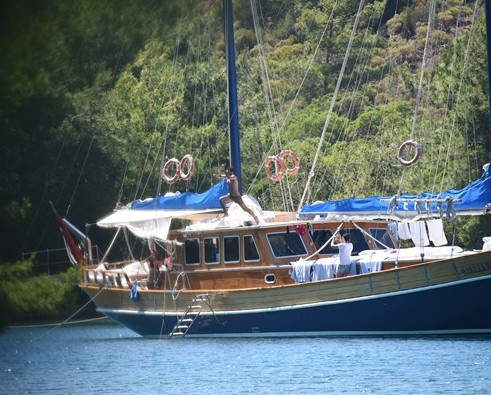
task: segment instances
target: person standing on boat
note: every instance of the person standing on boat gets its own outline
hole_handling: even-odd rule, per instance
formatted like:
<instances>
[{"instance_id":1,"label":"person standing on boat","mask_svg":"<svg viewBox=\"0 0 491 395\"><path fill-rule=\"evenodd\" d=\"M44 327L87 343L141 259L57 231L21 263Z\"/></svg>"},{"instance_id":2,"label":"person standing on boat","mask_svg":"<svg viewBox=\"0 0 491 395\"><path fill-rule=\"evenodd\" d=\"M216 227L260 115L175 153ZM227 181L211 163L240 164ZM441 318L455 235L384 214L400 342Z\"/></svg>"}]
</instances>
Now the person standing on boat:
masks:
<instances>
[{"instance_id":1,"label":"person standing on boat","mask_svg":"<svg viewBox=\"0 0 491 395\"><path fill-rule=\"evenodd\" d=\"M336 277L343 277L348 276L351 270L351 254L353 249L353 245L350 241L350 237L347 233L342 236L337 232L331 243L331 247L339 249L339 263L336 272Z\"/></svg>"},{"instance_id":2,"label":"person standing on boat","mask_svg":"<svg viewBox=\"0 0 491 395\"><path fill-rule=\"evenodd\" d=\"M251 209L245 204L239 191L238 181L237 177L234 173L234 169L228 165L225 170L225 175L219 175L221 178L226 177L229 194L222 196L219 200L224 212L224 216L228 216L228 210L227 203L234 202L238 204L243 210L251 215L254 219L257 225L259 223L259 219Z\"/></svg>"},{"instance_id":3,"label":"person standing on boat","mask_svg":"<svg viewBox=\"0 0 491 395\"><path fill-rule=\"evenodd\" d=\"M158 263L156 259L156 252L152 250L150 255L147 259L148 265L148 275L147 288L150 289L155 289L159 275L159 270Z\"/></svg>"}]
</instances>

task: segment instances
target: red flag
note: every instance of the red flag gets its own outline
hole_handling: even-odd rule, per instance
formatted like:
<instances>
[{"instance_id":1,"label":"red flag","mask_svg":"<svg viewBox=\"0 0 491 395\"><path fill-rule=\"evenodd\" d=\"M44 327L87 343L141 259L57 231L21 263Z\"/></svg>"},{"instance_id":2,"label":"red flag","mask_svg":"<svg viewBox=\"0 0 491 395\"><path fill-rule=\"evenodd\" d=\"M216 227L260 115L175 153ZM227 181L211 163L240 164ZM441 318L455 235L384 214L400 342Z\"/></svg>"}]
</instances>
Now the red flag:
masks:
<instances>
[{"instance_id":1,"label":"red flag","mask_svg":"<svg viewBox=\"0 0 491 395\"><path fill-rule=\"evenodd\" d=\"M296 233L300 235L301 236L303 236L308 233L307 232L308 230L306 224L294 224L293 227Z\"/></svg>"},{"instance_id":2,"label":"red flag","mask_svg":"<svg viewBox=\"0 0 491 395\"><path fill-rule=\"evenodd\" d=\"M79 247L78 247L69 231L66 226L62 217L58 213L54 207L52 203L51 204L57 222L63 237L69 258L73 265L80 264L84 265L84 258L83 253Z\"/></svg>"}]
</instances>

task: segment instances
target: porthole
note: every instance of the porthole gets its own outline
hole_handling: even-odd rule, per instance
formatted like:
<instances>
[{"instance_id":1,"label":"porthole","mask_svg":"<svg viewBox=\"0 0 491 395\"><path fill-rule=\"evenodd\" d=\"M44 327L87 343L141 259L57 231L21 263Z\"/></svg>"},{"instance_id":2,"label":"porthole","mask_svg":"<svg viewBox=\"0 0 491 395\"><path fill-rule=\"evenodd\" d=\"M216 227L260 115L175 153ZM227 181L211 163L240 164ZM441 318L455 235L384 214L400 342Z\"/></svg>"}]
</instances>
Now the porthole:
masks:
<instances>
[{"instance_id":1,"label":"porthole","mask_svg":"<svg viewBox=\"0 0 491 395\"><path fill-rule=\"evenodd\" d=\"M276 282L276 278L275 274L271 273L265 275L264 280L266 284L274 284Z\"/></svg>"}]
</instances>

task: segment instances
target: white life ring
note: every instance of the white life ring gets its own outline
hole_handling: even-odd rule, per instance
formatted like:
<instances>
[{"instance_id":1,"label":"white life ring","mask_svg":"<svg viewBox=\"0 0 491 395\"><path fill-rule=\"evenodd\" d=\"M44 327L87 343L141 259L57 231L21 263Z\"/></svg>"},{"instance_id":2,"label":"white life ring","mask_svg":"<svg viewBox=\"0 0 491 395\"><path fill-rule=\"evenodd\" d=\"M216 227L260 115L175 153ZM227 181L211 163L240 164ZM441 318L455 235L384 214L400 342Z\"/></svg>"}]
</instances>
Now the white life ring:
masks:
<instances>
[{"instance_id":1,"label":"white life ring","mask_svg":"<svg viewBox=\"0 0 491 395\"><path fill-rule=\"evenodd\" d=\"M186 154L181 160L179 164L179 174L181 179L186 180L190 179L194 172L195 168L195 163L193 158L192 155ZM185 168L187 168L187 172L184 171Z\"/></svg>"},{"instance_id":2,"label":"white life ring","mask_svg":"<svg viewBox=\"0 0 491 395\"><path fill-rule=\"evenodd\" d=\"M417 163L420 159L423 153L423 149L416 141L412 140L408 140L402 143L398 150L397 154L397 158L400 163L405 167L409 167ZM412 147L416 150L413 156L410 160L405 160L403 157L405 152L408 147Z\"/></svg>"},{"instance_id":3,"label":"white life ring","mask_svg":"<svg viewBox=\"0 0 491 395\"><path fill-rule=\"evenodd\" d=\"M283 170L279 164L276 156L268 156L266 159L264 167L265 167L265 171L267 176L274 182L279 182L282 178L283 174ZM274 163L275 169L274 174L271 168L271 163Z\"/></svg>"},{"instance_id":4,"label":"white life ring","mask_svg":"<svg viewBox=\"0 0 491 395\"><path fill-rule=\"evenodd\" d=\"M295 175L298 174L300 161L298 157L293 151L289 150L282 150L278 156L277 159L279 167L287 174L291 175ZM290 157L293 161L293 167L289 168L288 168L285 163L285 158Z\"/></svg>"},{"instance_id":5,"label":"white life ring","mask_svg":"<svg viewBox=\"0 0 491 395\"><path fill-rule=\"evenodd\" d=\"M175 158L170 158L165 164L162 170L162 171L161 175L163 180L164 180L168 183L172 184L176 183L179 179L180 175L180 164L179 160ZM175 168L174 173L175 174L170 173L170 169L173 167Z\"/></svg>"}]
</instances>

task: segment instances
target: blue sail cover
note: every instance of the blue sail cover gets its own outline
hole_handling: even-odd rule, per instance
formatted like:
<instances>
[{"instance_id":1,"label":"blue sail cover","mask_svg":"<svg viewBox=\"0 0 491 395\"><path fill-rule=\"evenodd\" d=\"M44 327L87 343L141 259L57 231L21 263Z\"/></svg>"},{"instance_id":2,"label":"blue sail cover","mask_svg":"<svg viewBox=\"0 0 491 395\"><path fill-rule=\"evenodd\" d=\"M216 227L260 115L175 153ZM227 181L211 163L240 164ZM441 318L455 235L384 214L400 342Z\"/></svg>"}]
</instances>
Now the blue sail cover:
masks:
<instances>
[{"instance_id":1,"label":"blue sail cover","mask_svg":"<svg viewBox=\"0 0 491 395\"><path fill-rule=\"evenodd\" d=\"M472 182L460 190L452 189L439 194L429 193L423 193L420 195L413 195L403 194L399 196L397 204L392 211L389 208L391 196L376 196L364 198L353 198L336 201L319 202L304 206L300 212L300 216L326 215L330 214L335 215L345 215L377 217L413 218L424 213L425 216L429 213L438 214L440 210L446 211L448 208L448 203L443 203L441 210L436 203L429 203L424 201L428 199L447 198L459 199L461 201L454 204L454 209L456 214L483 214L487 205L491 203L491 172L489 164L484 166L484 172L481 178ZM418 199L423 202L419 210L415 201L401 201L399 200L413 200Z\"/></svg>"},{"instance_id":2,"label":"blue sail cover","mask_svg":"<svg viewBox=\"0 0 491 395\"><path fill-rule=\"evenodd\" d=\"M149 199L134 201L131 204L131 209L138 210L196 210L221 209L219 198L224 195L228 195L228 187L225 179L223 179L213 186L207 191L200 193L187 192L171 196L161 196Z\"/></svg>"}]
</instances>

